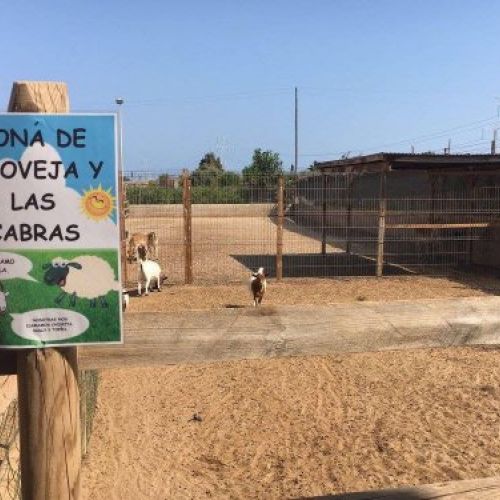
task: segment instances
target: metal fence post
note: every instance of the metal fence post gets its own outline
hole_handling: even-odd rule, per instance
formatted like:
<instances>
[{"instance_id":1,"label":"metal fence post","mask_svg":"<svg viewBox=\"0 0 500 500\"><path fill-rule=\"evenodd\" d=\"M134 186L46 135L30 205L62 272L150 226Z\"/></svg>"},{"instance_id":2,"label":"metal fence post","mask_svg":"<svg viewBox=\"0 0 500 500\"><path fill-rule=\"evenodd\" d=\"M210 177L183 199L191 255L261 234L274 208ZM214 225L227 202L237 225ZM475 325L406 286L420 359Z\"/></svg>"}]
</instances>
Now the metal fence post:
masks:
<instances>
[{"instance_id":1,"label":"metal fence post","mask_svg":"<svg viewBox=\"0 0 500 500\"><path fill-rule=\"evenodd\" d=\"M128 282L127 253L127 239L125 223L126 211L125 212L126 196L125 185L123 175L123 171L120 169L118 182L119 194L120 227L119 228L120 232L121 246L120 250L121 252L121 264L122 286L126 285Z\"/></svg>"},{"instance_id":2,"label":"metal fence post","mask_svg":"<svg viewBox=\"0 0 500 500\"><path fill-rule=\"evenodd\" d=\"M277 236L276 259L276 280L281 281L283 277L283 234L284 212L284 177L280 176L278 179L277 200L277 212L278 216L277 223Z\"/></svg>"},{"instance_id":3,"label":"metal fence post","mask_svg":"<svg viewBox=\"0 0 500 500\"><path fill-rule=\"evenodd\" d=\"M192 220L191 185L191 180L186 174L183 178L183 209L184 231L184 248L185 270L185 284L193 284L193 263L192 240Z\"/></svg>"}]
</instances>

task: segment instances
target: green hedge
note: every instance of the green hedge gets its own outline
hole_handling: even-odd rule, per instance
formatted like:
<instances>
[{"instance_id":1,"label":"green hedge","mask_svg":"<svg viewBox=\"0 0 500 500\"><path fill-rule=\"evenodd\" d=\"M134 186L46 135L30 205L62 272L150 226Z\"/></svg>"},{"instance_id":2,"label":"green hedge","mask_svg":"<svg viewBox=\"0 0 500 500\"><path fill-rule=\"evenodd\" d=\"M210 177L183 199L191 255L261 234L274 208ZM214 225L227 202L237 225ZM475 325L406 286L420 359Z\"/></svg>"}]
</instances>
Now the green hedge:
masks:
<instances>
[{"instance_id":1,"label":"green hedge","mask_svg":"<svg viewBox=\"0 0 500 500\"><path fill-rule=\"evenodd\" d=\"M223 187L215 186L194 186L191 193L192 197L192 203L197 204L239 204L257 202L272 202L275 198L275 193L273 189L259 189L249 186L227 186ZM129 186L127 189L127 200L130 205L153 204L178 204L182 203L182 188L169 188L157 186Z\"/></svg>"}]
</instances>

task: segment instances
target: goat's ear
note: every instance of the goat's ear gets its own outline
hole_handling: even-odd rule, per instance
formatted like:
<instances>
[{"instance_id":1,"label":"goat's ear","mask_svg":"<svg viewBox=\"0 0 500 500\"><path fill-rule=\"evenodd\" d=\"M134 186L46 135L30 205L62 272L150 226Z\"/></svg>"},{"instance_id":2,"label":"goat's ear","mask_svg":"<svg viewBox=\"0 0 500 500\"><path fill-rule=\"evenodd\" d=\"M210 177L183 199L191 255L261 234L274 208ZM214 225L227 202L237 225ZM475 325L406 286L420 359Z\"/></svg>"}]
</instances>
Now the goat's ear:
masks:
<instances>
[{"instance_id":1,"label":"goat's ear","mask_svg":"<svg viewBox=\"0 0 500 500\"><path fill-rule=\"evenodd\" d=\"M9 296L9 292L7 291L5 292L4 293L5 296Z\"/></svg>"},{"instance_id":2,"label":"goat's ear","mask_svg":"<svg viewBox=\"0 0 500 500\"><path fill-rule=\"evenodd\" d=\"M74 262L70 262L66 265L73 267L73 268L81 270L82 269L82 265L78 263Z\"/></svg>"},{"instance_id":3,"label":"goat's ear","mask_svg":"<svg viewBox=\"0 0 500 500\"><path fill-rule=\"evenodd\" d=\"M42 269L47 269L51 267L51 264L50 263L46 263L42 265Z\"/></svg>"}]
</instances>

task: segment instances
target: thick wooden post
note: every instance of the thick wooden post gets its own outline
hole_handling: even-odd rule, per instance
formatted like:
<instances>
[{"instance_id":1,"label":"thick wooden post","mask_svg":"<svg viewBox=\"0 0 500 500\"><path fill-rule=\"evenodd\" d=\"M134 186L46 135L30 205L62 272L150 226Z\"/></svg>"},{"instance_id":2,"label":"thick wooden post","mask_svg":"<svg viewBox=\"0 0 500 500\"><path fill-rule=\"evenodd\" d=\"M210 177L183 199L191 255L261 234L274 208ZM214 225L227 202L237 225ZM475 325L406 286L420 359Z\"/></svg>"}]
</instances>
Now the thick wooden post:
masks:
<instances>
[{"instance_id":1,"label":"thick wooden post","mask_svg":"<svg viewBox=\"0 0 500 500\"><path fill-rule=\"evenodd\" d=\"M282 175L278 178L277 201L277 235L276 258L276 280L281 281L283 277L283 235L284 213L284 179Z\"/></svg>"},{"instance_id":2,"label":"thick wooden post","mask_svg":"<svg viewBox=\"0 0 500 500\"><path fill-rule=\"evenodd\" d=\"M187 175L183 177L183 207L184 229L184 249L185 271L185 284L193 284L193 263L192 240L192 214L191 191L191 180Z\"/></svg>"},{"instance_id":3,"label":"thick wooden post","mask_svg":"<svg viewBox=\"0 0 500 500\"><path fill-rule=\"evenodd\" d=\"M376 275L380 278L383 274L384 249L385 231L386 205L387 204L386 195L386 171L384 170L380 172L379 206L378 225L378 230Z\"/></svg>"},{"instance_id":4,"label":"thick wooden post","mask_svg":"<svg viewBox=\"0 0 500 500\"><path fill-rule=\"evenodd\" d=\"M322 233L321 242L321 251L322 255L326 255L326 212L327 200L326 191L327 179L325 173L322 173L321 192L322 215L321 216L321 235Z\"/></svg>"},{"instance_id":5,"label":"thick wooden post","mask_svg":"<svg viewBox=\"0 0 500 500\"><path fill-rule=\"evenodd\" d=\"M17 351L17 367L21 460L21 487L23 500L79 499L80 495L81 441L79 402L77 347L63 348L33 349ZM65 83L47 82L16 82L13 86L9 106L10 112L41 112L64 113L69 111L69 99Z\"/></svg>"},{"instance_id":6,"label":"thick wooden post","mask_svg":"<svg viewBox=\"0 0 500 500\"><path fill-rule=\"evenodd\" d=\"M30 350L18 353L18 394L21 454L21 487L23 500L79 499L80 493L81 441L77 360L77 349L67 348Z\"/></svg>"}]
</instances>

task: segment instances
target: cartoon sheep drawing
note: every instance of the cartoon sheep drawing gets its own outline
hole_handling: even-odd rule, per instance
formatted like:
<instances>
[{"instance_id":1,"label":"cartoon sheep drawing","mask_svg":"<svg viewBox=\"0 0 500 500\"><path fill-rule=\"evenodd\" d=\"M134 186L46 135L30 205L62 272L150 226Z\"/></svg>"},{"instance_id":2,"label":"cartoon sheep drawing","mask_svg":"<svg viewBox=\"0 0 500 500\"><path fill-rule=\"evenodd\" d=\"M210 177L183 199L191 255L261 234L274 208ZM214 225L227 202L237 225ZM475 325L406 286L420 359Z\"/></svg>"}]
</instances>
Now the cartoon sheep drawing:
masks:
<instances>
[{"instance_id":1,"label":"cartoon sheep drawing","mask_svg":"<svg viewBox=\"0 0 500 500\"><path fill-rule=\"evenodd\" d=\"M70 306L75 306L78 298L84 298L89 299L91 307L96 307L98 303L102 307L109 307L105 296L112 290L121 291L121 284L115 280L114 272L110 264L101 258L94 256L79 256L68 261L59 257L54 258L51 263L47 263L43 265L43 269L45 269L44 282L49 285L58 285L63 291L54 301L60 305L68 294Z\"/></svg>"},{"instance_id":2,"label":"cartoon sheep drawing","mask_svg":"<svg viewBox=\"0 0 500 500\"><path fill-rule=\"evenodd\" d=\"M7 310L7 297L9 296L9 292L5 290L3 285L0 281L0 316L5 314Z\"/></svg>"}]
</instances>

